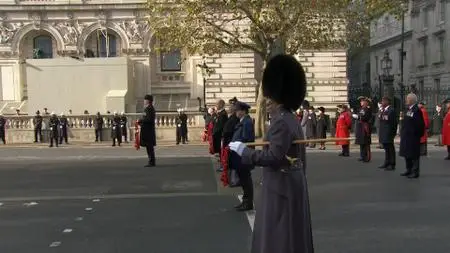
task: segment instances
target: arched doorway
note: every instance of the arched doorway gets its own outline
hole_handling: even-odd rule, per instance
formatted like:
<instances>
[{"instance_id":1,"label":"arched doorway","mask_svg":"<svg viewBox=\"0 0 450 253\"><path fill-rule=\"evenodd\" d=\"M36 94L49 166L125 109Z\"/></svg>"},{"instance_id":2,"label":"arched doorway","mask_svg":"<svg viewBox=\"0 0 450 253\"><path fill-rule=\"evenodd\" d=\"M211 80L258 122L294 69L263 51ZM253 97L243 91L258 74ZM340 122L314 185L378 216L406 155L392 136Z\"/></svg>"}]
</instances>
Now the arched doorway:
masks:
<instances>
[{"instance_id":1,"label":"arched doorway","mask_svg":"<svg viewBox=\"0 0 450 253\"><path fill-rule=\"evenodd\" d=\"M46 59L53 58L56 54L57 49L56 42L55 38L48 32L43 30L34 30L25 35L21 42L20 47L20 51L23 58L28 59Z\"/></svg>"},{"instance_id":2,"label":"arched doorway","mask_svg":"<svg viewBox=\"0 0 450 253\"><path fill-rule=\"evenodd\" d=\"M94 58L99 57L97 58L110 57L116 57L120 56L120 51L121 47L120 36L114 31L110 29L98 29L91 33L86 40L85 45L85 57L90 58Z\"/></svg>"}]
</instances>

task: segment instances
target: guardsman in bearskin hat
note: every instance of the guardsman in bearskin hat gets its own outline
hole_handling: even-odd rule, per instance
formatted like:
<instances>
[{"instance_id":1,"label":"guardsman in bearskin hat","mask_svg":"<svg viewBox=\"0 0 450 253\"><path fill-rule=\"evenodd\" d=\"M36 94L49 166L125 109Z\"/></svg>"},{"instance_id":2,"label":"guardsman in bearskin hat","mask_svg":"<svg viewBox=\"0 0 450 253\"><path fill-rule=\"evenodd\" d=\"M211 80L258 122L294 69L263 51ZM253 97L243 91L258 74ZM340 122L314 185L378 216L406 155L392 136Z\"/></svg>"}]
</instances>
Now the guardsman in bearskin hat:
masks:
<instances>
[{"instance_id":1,"label":"guardsman in bearskin hat","mask_svg":"<svg viewBox=\"0 0 450 253\"><path fill-rule=\"evenodd\" d=\"M396 156L394 144L394 139L397 132L398 120L396 115L395 110L391 105L391 99L388 97L383 97L381 102L381 106L378 115L378 132L379 142L382 146L385 151L385 159L383 164L378 168L388 170L395 170L396 160Z\"/></svg>"},{"instance_id":2,"label":"guardsman in bearskin hat","mask_svg":"<svg viewBox=\"0 0 450 253\"><path fill-rule=\"evenodd\" d=\"M348 112L348 107L345 105L338 105L337 107L339 115L337 116L335 137L338 138L349 138L350 136L350 130L352 126L352 121L349 113ZM341 140L336 142L336 145L340 145L342 149L341 154L340 152L339 156L349 157L350 147L350 141L348 140Z\"/></svg>"},{"instance_id":3,"label":"guardsman in bearskin hat","mask_svg":"<svg viewBox=\"0 0 450 253\"><path fill-rule=\"evenodd\" d=\"M369 162L371 158L371 153L370 148L371 142L372 120L372 111L369 107L370 99L364 96L357 98L360 102L361 107L358 113L351 116L357 121L355 132L356 144L360 144L360 157L359 161Z\"/></svg>"},{"instance_id":4,"label":"guardsman in bearskin hat","mask_svg":"<svg viewBox=\"0 0 450 253\"><path fill-rule=\"evenodd\" d=\"M443 104L446 109L446 113L445 117L443 121L442 130L442 145L446 146L448 154L447 155L446 160L450 160L450 98L446 99Z\"/></svg>"},{"instance_id":5,"label":"guardsman in bearskin hat","mask_svg":"<svg viewBox=\"0 0 450 253\"><path fill-rule=\"evenodd\" d=\"M264 72L262 81L263 95L267 100L267 109L271 116L271 122L265 140L270 143L261 150L251 149L241 142L231 142L229 148L240 156L242 164L257 166L263 166L263 176L264 180L261 199L258 204L253 231L252 253L274 252L293 253L310 253L314 252L312 237L310 212L305 170L305 144L293 144L293 140L304 140L303 133L294 112L300 105L304 98L306 91L306 77L303 68L293 56L283 55L277 55L268 62ZM274 189L279 194L273 194Z\"/></svg>"}]
</instances>

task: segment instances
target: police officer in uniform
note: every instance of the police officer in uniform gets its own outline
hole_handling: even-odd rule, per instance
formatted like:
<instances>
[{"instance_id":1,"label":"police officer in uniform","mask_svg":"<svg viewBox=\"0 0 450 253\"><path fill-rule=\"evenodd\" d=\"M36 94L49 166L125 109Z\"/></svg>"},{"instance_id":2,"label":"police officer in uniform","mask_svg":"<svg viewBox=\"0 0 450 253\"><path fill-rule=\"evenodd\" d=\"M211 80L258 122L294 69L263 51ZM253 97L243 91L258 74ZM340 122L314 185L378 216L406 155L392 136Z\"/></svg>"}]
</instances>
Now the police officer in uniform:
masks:
<instances>
[{"instance_id":1,"label":"police officer in uniform","mask_svg":"<svg viewBox=\"0 0 450 253\"><path fill-rule=\"evenodd\" d=\"M33 142L37 143L39 138L40 143L41 142L43 142L42 129L43 118L42 117L40 114L40 113L39 109L36 113L36 115L34 118L34 127L35 141Z\"/></svg>"},{"instance_id":2,"label":"police officer in uniform","mask_svg":"<svg viewBox=\"0 0 450 253\"><path fill-rule=\"evenodd\" d=\"M372 115L372 111L369 107L370 98L365 97L359 97L358 99L360 102L361 107L358 113L351 116L357 121L356 129L355 133L356 143L360 145L360 157L359 161L365 162L369 162L371 158L370 150L371 140L371 135Z\"/></svg>"},{"instance_id":3,"label":"police officer in uniform","mask_svg":"<svg viewBox=\"0 0 450 253\"><path fill-rule=\"evenodd\" d=\"M53 143L54 141L57 148L58 146L58 141L59 143L58 136L59 120L55 113L53 112L52 111L49 121L49 133L50 143L49 147L53 147Z\"/></svg>"},{"instance_id":4,"label":"police officer in uniform","mask_svg":"<svg viewBox=\"0 0 450 253\"><path fill-rule=\"evenodd\" d=\"M128 143L127 137L128 135L127 122L127 118L124 113L125 112L121 112L120 121L121 136L125 137L124 138L124 142L127 143Z\"/></svg>"},{"instance_id":5,"label":"police officer in uniform","mask_svg":"<svg viewBox=\"0 0 450 253\"><path fill-rule=\"evenodd\" d=\"M388 170L395 170L396 160L396 154L394 144L394 139L396 135L398 123L398 120L396 116L395 109L391 105L391 100L387 97L383 97L382 102L378 116L378 128L379 142L382 146L385 151L385 159L383 164L378 168Z\"/></svg>"},{"instance_id":6,"label":"police officer in uniform","mask_svg":"<svg viewBox=\"0 0 450 253\"><path fill-rule=\"evenodd\" d=\"M2 140L3 144L6 144L5 135L6 120L2 114L1 112L0 115L0 139Z\"/></svg>"},{"instance_id":7,"label":"police officer in uniform","mask_svg":"<svg viewBox=\"0 0 450 253\"><path fill-rule=\"evenodd\" d=\"M116 139L119 147L120 145L121 147L121 135L120 122L120 118L117 113L118 112L114 112L114 115L111 124L111 137L113 142L112 146L116 146Z\"/></svg>"},{"instance_id":8,"label":"police officer in uniform","mask_svg":"<svg viewBox=\"0 0 450 253\"><path fill-rule=\"evenodd\" d=\"M187 125L187 116L182 108L178 108L180 109L177 109L178 113L179 113L176 119L176 143L178 146L181 141L184 145L186 143L187 139L187 130L188 132Z\"/></svg>"},{"instance_id":9,"label":"police officer in uniform","mask_svg":"<svg viewBox=\"0 0 450 253\"><path fill-rule=\"evenodd\" d=\"M63 140L64 140L67 145L68 143L68 121L67 117L65 117L64 113L61 113L60 120L59 118L60 123L59 128L60 135L59 136L59 144L62 144Z\"/></svg>"},{"instance_id":10,"label":"police officer in uniform","mask_svg":"<svg viewBox=\"0 0 450 253\"><path fill-rule=\"evenodd\" d=\"M103 118L100 113L101 112L97 112L97 114L94 120L95 134L95 142L102 141L102 130L104 122Z\"/></svg>"}]
</instances>

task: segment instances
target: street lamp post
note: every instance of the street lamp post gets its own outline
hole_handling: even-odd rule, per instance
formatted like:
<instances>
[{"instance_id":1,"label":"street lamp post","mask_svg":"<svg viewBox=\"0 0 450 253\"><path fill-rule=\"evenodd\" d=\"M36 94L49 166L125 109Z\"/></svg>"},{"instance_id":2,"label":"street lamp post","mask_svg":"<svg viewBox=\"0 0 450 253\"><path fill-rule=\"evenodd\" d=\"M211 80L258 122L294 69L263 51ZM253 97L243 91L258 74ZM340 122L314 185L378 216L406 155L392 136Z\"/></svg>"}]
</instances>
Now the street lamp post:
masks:
<instances>
[{"instance_id":1,"label":"street lamp post","mask_svg":"<svg viewBox=\"0 0 450 253\"><path fill-rule=\"evenodd\" d=\"M401 5L402 12L401 21L401 53L400 58L401 56L400 65L400 84L399 82L400 90L400 98L401 102L399 103L403 104L404 102L404 93L405 89L404 82L404 60L406 53L404 50L405 38L404 39L405 27L405 13L407 10L407 6L404 2Z\"/></svg>"},{"instance_id":2,"label":"street lamp post","mask_svg":"<svg viewBox=\"0 0 450 253\"><path fill-rule=\"evenodd\" d=\"M394 79L393 75L389 74L392 69L392 60L390 57L389 52L386 48L384 55L384 56L381 61L381 67L383 71L383 78L382 78L384 89L384 96L385 96L389 97L393 102L394 96L394 90L393 83Z\"/></svg>"},{"instance_id":3,"label":"street lamp post","mask_svg":"<svg viewBox=\"0 0 450 253\"><path fill-rule=\"evenodd\" d=\"M196 66L201 69L202 73L203 81L203 109L206 113L207 110L206 105L206 86L207 78L211 76L210 75L214 73L214 69L210 68L207 64L206 61L206 57L203 57L203 61L202 64L197 64Z\"/></svg>"}]
</instances>

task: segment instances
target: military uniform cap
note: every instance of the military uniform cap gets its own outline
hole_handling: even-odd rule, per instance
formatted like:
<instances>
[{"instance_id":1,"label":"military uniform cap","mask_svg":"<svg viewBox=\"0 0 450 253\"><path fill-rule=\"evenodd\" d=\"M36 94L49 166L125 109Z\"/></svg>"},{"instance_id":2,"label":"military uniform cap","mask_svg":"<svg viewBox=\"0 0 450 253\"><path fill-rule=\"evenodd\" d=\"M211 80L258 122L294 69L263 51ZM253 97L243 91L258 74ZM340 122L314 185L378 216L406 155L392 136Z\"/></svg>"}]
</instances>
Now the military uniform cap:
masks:
<instances>
[{"instance_id":1,"label":"military uniform cap","mask_svg":"<svg viewBox=\"0 0 450 253\"><path fill-rule=\"evenodd\" d=\"M335 107L339 108L343 108L343 105L341 104L339 104Z\"/></svg>"},{"instance_id":2,"label":"military uniform cap","mask_svg":"<svg viewBox=\"0 0 450 253\"><path fill-rule=\"evenodd\" d=\"M359 96L357 100L360 101L364 100L363 101L371 102L371 99L365 96L360 96L360 98Z\"/></svg>"},{"instance_id":3,"label":"military uniform cap","mask_svg":"<svg viewBox=\"0 0 450 253\"><path fill-rule=\"evenodd\" d=\"M321 106L321 107L318 108L319 111L324 112L325 112L325 108Z\"/></svg>"},{"instance_id":4,"label":"military uniform cap","mask_svg":"<svg viewBox=\"0 0 450 253\"><path fill-rule=\"evenodd\" d=\"M264 71L262 81L263 95L281 105L286 109L293 111L300 107L305 97L306 91L306 77L304 69L301 65L293 56L280 54L275 56L269 60Z\"/></svg>"}]
</instances>

